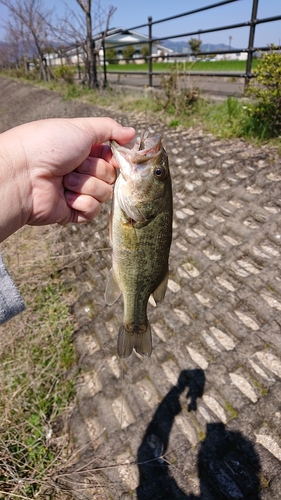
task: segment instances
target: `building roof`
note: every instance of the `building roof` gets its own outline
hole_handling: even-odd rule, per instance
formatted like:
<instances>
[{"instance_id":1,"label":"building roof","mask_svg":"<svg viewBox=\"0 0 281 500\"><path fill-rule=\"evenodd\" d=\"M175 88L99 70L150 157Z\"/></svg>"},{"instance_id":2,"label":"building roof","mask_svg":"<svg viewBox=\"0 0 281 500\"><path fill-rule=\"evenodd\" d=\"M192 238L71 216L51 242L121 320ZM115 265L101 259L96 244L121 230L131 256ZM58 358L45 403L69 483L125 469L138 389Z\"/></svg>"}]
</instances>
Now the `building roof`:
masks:
<instances>
[{"instance_id":1,"label":"building roof","mask_svg":"<svg viewBox=\"0 0 281 500\"><path fill-rule=\"evenodd\" d=\"M128 30L122 27L119 27L108 30L107 34L105 38L105 41L111 44L133 44L143 42L149 42L149 36L130 30ZM103 38L104 32L101 32L93 36L93 40L97 42Z\"/></svg>"}]
</instances>

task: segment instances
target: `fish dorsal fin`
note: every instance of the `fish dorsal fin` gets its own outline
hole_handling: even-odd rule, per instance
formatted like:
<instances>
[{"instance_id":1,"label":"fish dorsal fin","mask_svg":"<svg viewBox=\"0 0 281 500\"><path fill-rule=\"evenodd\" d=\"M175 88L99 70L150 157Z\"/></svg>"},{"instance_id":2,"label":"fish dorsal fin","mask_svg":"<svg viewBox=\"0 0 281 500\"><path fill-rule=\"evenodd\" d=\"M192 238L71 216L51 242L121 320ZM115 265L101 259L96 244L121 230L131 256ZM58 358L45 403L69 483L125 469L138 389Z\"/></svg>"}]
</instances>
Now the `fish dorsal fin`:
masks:
<instances>
[{"instance_id":1,"label":"fish dorsal fin","mask_svg":"<svg viewBox=\"0 0 281 500\"><path fill-rule=\"evenodd\" d=\"M168 273L167 273L164 279L153 293L153 298L154 298L156 303L160 302L164 299L167 287L168 281Z\"/></svg>"},{"instance_id":2,"label":"fish dorsal fin","mask_svg":"<svg viewBox=\"0 0 281 500\"><path fill-rule=\"evenodd\" d=\"M117 301L121 294L121 291L119 286L115 280L113 275L112 268L109 273L105 291L105 298L106 304L110 306L111 305Z\"/></svg>"},{"instance_id":3,"label":"fish dorsal fin","mask_svg":"<svg viewBox=\"0 0 281 500\"><path fill-rule=\"evenodd\" d=\"M147 130L146 132L142 132L140 139L139 151L144 150L145 148L145 141L147 138L149 134L149 133Z\"/></svg>"}]
</instances>

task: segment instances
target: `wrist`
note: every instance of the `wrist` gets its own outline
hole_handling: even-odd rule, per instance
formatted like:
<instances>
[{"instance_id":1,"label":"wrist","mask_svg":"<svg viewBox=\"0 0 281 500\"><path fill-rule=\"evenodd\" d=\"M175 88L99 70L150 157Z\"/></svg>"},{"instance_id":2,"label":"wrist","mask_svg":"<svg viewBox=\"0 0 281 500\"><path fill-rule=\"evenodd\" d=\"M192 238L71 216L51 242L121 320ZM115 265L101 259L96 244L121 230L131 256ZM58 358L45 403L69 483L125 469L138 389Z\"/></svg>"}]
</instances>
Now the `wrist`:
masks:
<instances>
[{"instance_id":1,"label":"wrist","mask_svg":"<svg viewBox=\"0 0 281 500\"><path fill-rule=\"evenodd\" d=\"M31 200L30 191L29 170L24 149L19 139L10 130L0 135L0 198L1 202L0 221L0 242L5 239L24 225L28 221L30 210L29 204Z\"/></svg>"}]
</instances>

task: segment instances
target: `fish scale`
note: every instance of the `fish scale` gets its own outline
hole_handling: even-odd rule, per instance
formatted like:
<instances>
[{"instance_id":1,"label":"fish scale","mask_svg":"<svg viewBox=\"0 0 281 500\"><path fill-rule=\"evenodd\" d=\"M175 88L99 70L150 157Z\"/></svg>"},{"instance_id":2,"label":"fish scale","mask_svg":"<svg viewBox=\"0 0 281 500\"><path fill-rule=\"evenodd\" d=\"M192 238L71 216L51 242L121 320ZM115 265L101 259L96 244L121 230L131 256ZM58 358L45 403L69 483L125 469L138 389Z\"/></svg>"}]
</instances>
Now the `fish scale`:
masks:
<instances>
[{"instance_id":1,"label":"fish scale","mask_svg":"<svg viewBox=\"0 0 281 500\"><path fill-rule=\"evenodd\" d=\"M168 278L168 263L172 234L172 187L167 154L162 145L161 137L148 138L143 136L126 147L113 142L112 150L120 169L120 173L115 184L111 217L112 269L109 275L105 295L106 303L111 306L122 293L124 305L123 321L119 330L117 346L118 355L122 358L129 356L134 348L140 355L150 355L152 351L151 329L147 317L147 305L150 295L154 296L156 303L164 299Z\"/></svg>"}]
</instances>

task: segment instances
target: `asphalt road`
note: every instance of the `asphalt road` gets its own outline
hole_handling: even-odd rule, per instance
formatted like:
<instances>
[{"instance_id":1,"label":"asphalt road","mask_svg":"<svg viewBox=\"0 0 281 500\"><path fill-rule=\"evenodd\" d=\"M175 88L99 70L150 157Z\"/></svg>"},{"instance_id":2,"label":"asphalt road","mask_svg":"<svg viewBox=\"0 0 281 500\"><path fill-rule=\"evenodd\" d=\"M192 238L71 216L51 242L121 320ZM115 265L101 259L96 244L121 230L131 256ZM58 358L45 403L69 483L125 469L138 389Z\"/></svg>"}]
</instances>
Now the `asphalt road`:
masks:
<instances>
[{"instance_id":1,"label":"asphalt road","mask_svg":"<svg viewBox=\"0 0 281 500\"><path fill-rule=\"evenodd\" d=\"M244 87L244 79L237 77L220 77L216 76L212 77L206 76L187 76L181 78L179 85L180 87L197 88L201 89L205 94L213 96L218 99L222 99L231 96L241 97L243 95ZM148 75L123 75L121 74L117 75L108 73L107 76L108 83L112 85L125 86L133 87L137 89L146 88L149 84ZM153 76L153 85L158 89L161 81L161 76Z\"/></svg>"}]
</instances>

